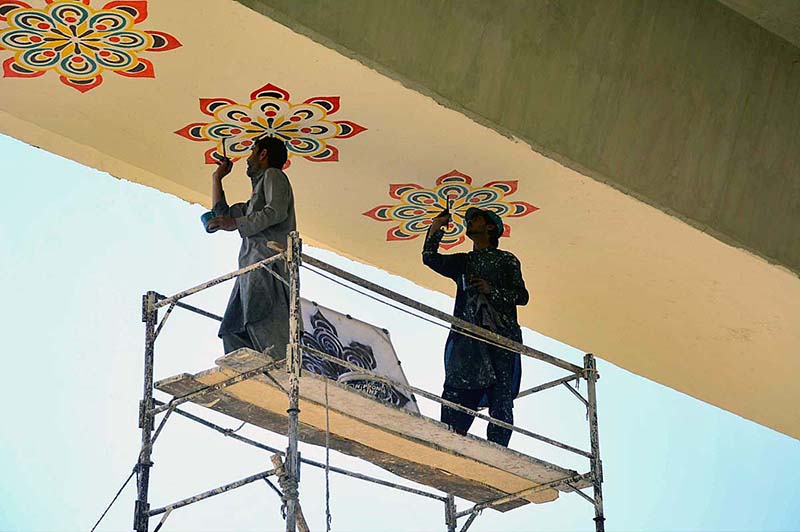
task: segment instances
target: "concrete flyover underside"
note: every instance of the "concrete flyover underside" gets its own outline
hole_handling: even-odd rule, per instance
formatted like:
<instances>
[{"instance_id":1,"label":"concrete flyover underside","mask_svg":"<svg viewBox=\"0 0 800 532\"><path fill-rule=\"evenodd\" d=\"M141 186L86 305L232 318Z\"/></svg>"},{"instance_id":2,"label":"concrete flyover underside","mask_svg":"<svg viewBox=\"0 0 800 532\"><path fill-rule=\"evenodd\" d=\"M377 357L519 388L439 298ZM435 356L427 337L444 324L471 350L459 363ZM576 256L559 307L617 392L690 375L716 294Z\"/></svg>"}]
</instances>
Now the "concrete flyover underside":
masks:
<instances>
[{"instance_id":1,"label":"concrete flyover underside","mask_svg":"<svg viewBox=\"0 0 800 532\"><path fill-rule=\"evenodd\" d=\"M782 37L794 45L800 48L800 3L795 0L719 0L723 3L773 33Z\"/></svg>"},{"instance_id":2,"label":"concrete flyover underside","mask_svg":"<svg viewBox=\"0 0 800 532\"><path fill-rule=\"evenodd\" d=\"M421 0L382 2L367 0L303 0L238 0L243 4L360 61L505 134L525 140L538 151L582 173L612 185L735 246L742 247L796 273L800 272L800 79L800 49L716 1L607 0L592 3L581 0L492 1L464 0ZM765 12L764 2L727 0L743 11Z\"/></svg>"},{"instance_id":3,"label":"concrete flyover underside","mask_svg":"<svg viewBox=\"0 0 800 532\"><path fill-rule=\"evenodd\" d=\"M645 0L532 0L528 1L414 0L383 2L367 0L236 0L242 4L421 93L502 134L523 141L542 154L675 217L729 245L755 254L786 274L781 291L755 289L764 296L750 300L758 305L764 334L773 335L775 347L798 334L797 312L776 294L796 292L800 280L800 56L797 5L763 0L677 1ZM786 382L771 382L772 376L796 365L790 352L745 347L751 336L732 338L749 327L728 327L728 341L742 344L727 362L703 348L689 352L673 352L675 367L654 369L633 357L610 358L628 369L793 436L800 434L800 419L779 404L794 394ZM719 276L717 286L763 285L753 277L743 277L725 262L713 265ZM706 326L692 320L691 332L683 329L651 331L669 343L682 334L717 336L710 317ZM692 359L704 367L726 368L714 376L691 366ZM562 340L575 340L563 330L549 330ZM706 303L712 307L719 303L713 293ZM789 327L768 325L775 318Z\"/></svg>"},{"instance_id":4,"label":"concrete flyover underside","mask_svg":"<svg viewBox=\"0 0 800 532\"><path fill-rule=\"evenodd\" d=\"M455 283L428 270L419 258L428 221L451 199L456 216L445 242L449 253L468 250L461 213L475 204L504 213L509 231L501 246L519 257L532 300L518 312L522 324L640 375L797 438L800 434L799 402L800 288L798 148L800 51L718 2L672 1L400 1L173 0L148 3L148 13L119 15L120 3L71 3L74 10L105 12L129 24L141 39L134 66L91 63L76 44L62 49L63 59L52 64L49 30L21 42L16 23L58 4L30 0L0 14L0 58L6 70L0 80L0 132L105 172L210 207L209 177L215 154L247 154L255 137L268 131L287 140L300 231L304 241L379 268L430 289L452 294ZM245 201L253 192L241 159L225 186L229 201ZM66 64L96 66L67 78L59 70ZM105 53L120 53L109 40Z\"/></svg>"}]
</instances>

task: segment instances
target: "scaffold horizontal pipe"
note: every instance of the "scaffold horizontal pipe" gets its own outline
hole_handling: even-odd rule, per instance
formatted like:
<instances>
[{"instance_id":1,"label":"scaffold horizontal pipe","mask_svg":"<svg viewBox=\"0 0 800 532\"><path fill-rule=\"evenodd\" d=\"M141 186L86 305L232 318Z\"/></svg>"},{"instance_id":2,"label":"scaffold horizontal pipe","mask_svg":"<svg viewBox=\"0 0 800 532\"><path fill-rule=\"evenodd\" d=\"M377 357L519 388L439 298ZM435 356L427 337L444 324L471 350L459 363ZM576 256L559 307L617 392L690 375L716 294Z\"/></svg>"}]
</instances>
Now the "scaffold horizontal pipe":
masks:
<instances>
[{"instance_id":1,"label":"scaffold horizontal pipe","mask_svg":"<svg viewBox=\"0 0 800 532\"><path fill-rule=\"evenodd\" d=\"M277 261L285 259L285 253L280 253L273 256L245 267L221 276L158 301L153 305L156 309L170 304L191 295L216 285L267 265Z\"/></svg>"},{"instance_id":2,"label":"scaffold horizontal pipe","mask_svg":"<svg viewBox=\"0 0 800 532\"><path fill-rule=\"evenodd\" d=\"M248 371L242 373L231 378L212 385L207 386L199 390L174 399L168 403L155 408L147 413L156 415L170 408L173 408L202 395L213 391L217 391L251 378L266 371L282 361L273 361Z\"/></svg>"},{"instance_id":3,"label":"scaffold horizontal pipe","mask_svg":"<svg viewBox=\"0 0 800 532\"><path fill-rule=\"evenodd\" d=\"M176 306L208 318L221 322L223 319L222 317L212 313L191 305L179 301L174 303ZM159 300L165 299L167 296L162 295L157 293L156 296Z\"/></svg>"},{"instance_id":4,"label":"scaffold horizontal pipe","mask_svg":"<svg viewBox=\"0 0 800 532\"><path fill-rule=\"evenodd\" d=\"M540 360L568 371L582 375L583 368L512 340L488 330L477 326L414 300L403 295L361 278L355 275L310 256L303 254L303 263L313 266L378 294L455 326L508 349L526 356Z\"/></svg>"},{"instance_id":5,"label":"scaffold horizontal pipe","mask_svg":"<svg viewBox=\"0 0 800 532\"><path fill-rule=\"evenodd\" d=\"M468 414L496 425L513 431L554 446L591 459L592 455L585 451L549 438L480 413L453 402L448 401L434 394L413 386L404 384L383 376L310 347L300 345L301 349L333 363L361 373L380 382L384 382L434 401L454 409Z\"/></svg>"},{"instance_id":6,"label":"scaffold horizontal pipe","mask_svg":"<svg viewBox=\"0 0 800 532\"><path fill-rule=\"evenodd\" d=\"M266 445L246 437L237 434L229 430L219 426L200 417L180 409L173 409L175 413L221 433L226 437L230 437L244 443L269 452L284 455L285 451ZM330 465L330 471L347 476L388 487L441 501L446 501L446 497L372 477ZM300 461L305 464L321 469L325 469L325 464L301 457ZM155 401L158 405L167 404L160 401Z\"/></svg>"},{"instance_id":7,"label":"scaffold horizontal pipe","mask_svg":"<svg viewBox=\"0 0 800 532\"><path fill-rule=\"evenodd\" d=\"M275 474L275 470L271 469L266 471L249 476L242 479L196 495L188 498L183 499L169 505L149 511L148 516L151 517L161 514L169 510L174 510L200 501L243 486L261 479L266 478Z\"/></svg>"},{"instance_id":8,"label":"scaffold horizontal pipe","mask_svg":"<svg viewBox=\"0 0 800 532\"><path fill-rule=\"evenodd\" d=\"M517 395L517 399L548 389L561 385L562 383L566 383L580 377L580 375L576 374L572 374L546 383L523 391Z\"/></svg>"},{"instance_id":9,"label":"scaffold horizontal pipe","mask_svg":"<svg viewBox=\"0 0 800 532\"><path fill-rule=\"evenodd\" d=\"M568 483L576 483L593 477L591 473L584 474L579 474L546 483L540 484L497 499L478 504L467 510L457 513L455 517L460 518L478 512L484 509L502 504L540 492L549 489L553 489Z\"/></svg>"}]
</instances>

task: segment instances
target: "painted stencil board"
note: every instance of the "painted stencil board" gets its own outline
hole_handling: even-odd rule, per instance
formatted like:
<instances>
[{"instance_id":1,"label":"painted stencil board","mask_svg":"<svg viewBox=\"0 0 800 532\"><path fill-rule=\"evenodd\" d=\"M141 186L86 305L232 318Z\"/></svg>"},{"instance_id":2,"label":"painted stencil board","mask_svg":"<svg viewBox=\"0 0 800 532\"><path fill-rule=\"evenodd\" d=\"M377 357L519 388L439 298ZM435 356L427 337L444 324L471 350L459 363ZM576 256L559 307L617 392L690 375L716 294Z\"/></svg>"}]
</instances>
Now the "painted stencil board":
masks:
<instances>
[{"instance_id":1,"label":"painted stencil board","mask_svg":"<svg viewBox=\"0 0 800 532\"><path fill-rule=\"evenodd\" d=\"M400 383L408 385L408 381L403 371L387 330L370 324L307 300L301 299L301 306L303 325L302 344L386 377ZM367 379L364 375L311 354L303 352L303 369L332 379L414 413L420 413L413 395L393 386Z\"/></svg>"}]
</instances>

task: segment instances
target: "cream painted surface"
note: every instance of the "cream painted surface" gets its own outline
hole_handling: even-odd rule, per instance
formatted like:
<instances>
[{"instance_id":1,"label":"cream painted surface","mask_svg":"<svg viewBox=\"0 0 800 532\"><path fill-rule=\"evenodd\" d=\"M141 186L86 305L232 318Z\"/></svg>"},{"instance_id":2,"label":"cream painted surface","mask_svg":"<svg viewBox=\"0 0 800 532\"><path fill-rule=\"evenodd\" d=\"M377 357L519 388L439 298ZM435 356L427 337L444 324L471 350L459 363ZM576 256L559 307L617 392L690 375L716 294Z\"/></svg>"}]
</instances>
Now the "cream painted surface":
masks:
<instances>
[{"instance_id":1,"label":"cream painted surface","mask_svg":"<svg viewBox=\"0 0 800 532\"><path fill-rule=\"evenodd\" d=\"M796 377L800 372L800 281L796 276L721 242L647 205L564 167L420 95L233 2L214 0L151 0L149 17L140 27L170 32L184 44L178 50L145 56L154 62L157 79L128 79L109 73L101 86L83 95L59 82L53 73L34 79L0 79L0 131L120 177L152 186L194 202L208 203L210 166L203 164L203 153L211 144L191 142L172 132L190 123L208 121L198 108L199 97L224 97L245 103L253 90L270 82L290 92L294 103L315 96L341 95L341 109L333 118L355 121L369 130L353 138L333 141L341 153L339 163L311 163L295 157L288 172L296 193L299 226L306 240L440 291L452 293L452 285L424 268L419 261L422 238L406 242L385 242L388 223L379 223L360 214L375 206L396 202L387 195L390 183L416 183L429 189L440 174L456 169L473 177L475 186L494 180L519 179L519 191L508 199L528 201L541 209L525 218L511 219L512 236L501 243L520 257L533 299L520 313L523 325L595 354L626 369L790 435L800 438L800 411L789 406L800 402ZM230 199L246 199L250 189L241 164L226 181Z\"/></svg>"}]
</instances>

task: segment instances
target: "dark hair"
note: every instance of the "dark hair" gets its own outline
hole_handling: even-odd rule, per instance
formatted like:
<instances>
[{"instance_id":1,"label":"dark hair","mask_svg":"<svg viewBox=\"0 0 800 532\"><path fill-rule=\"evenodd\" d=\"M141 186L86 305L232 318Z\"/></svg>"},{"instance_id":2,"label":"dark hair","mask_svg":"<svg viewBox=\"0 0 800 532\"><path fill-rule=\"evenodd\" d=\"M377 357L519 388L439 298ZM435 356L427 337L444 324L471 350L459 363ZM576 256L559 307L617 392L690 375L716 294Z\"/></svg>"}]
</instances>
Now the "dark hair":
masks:
<instances>
[{"instance_id":1,"label":"dark hair","mask_svg":"<svg viewBox=\"0 0 800 532\"><path fill-rule=\"evenodd\" d=\"M281 140L275 137L262 137L256 141L256 147L259 152L263 149L267 149L268 166L280 169L282 169L287 161L288 155L287 149L285 143Z\"/></svg>"}]
</instances>

